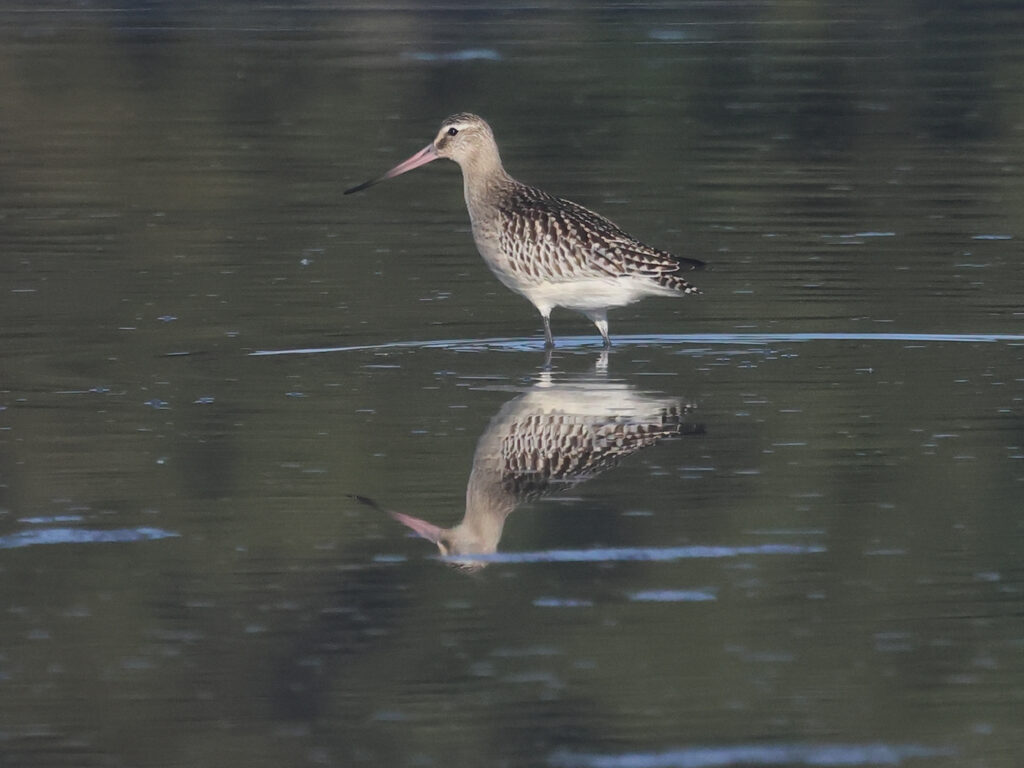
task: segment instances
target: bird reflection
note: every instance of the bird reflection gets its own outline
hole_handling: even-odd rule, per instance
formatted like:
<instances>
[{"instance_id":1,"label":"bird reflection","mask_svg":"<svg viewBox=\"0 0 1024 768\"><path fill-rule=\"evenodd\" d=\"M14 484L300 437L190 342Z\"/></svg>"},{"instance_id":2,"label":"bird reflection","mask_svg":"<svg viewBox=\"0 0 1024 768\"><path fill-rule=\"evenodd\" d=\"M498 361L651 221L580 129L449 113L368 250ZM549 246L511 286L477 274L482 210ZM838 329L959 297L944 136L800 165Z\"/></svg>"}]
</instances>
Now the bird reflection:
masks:
<instances>
[{"instance_id":1,"label":"bird reflection","mask_svg":"<svg viewBox=\"0 0 1024 768\"><path fill-rule=\"evenodd\" d=\"M614 467L623 458L674 436L703 432L703 426L685 421L694 407L679 399L642 393L626 383L592 378L555 382L547 372L536 385L499 409L478 441L467 486L465 515L460 523L448 529L400 512L388 512L392 517L435 544L450 563L466 570L479 570L487 561L473 556L496 553L506 519L521 503L575 486Z\"/></svg>"}]
</instances>

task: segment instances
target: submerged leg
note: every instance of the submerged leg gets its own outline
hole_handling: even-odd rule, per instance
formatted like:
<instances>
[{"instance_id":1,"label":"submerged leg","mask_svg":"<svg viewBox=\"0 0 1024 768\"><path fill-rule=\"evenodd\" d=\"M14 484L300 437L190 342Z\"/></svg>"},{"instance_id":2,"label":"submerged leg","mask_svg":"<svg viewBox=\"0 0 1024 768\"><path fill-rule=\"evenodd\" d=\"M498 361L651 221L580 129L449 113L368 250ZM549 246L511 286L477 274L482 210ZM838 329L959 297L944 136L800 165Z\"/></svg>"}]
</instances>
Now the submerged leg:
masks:
<instances>
[{"instance_id":1,"label":"submerged leg","mask_svg":"<svg viewBox=\"0 0 1024 768\"><path fill-rule=\"evenodd\" d=\"M555 346L551 330L549 313L546 314L542 312L542 318L544 327L545 339L545 348L551 349Z\"/></svg>"},{"instance_id":2,"label":"submerged leg","mask_svg":"<svg viewBox=\"0 0 1024 768\"><path fill-rule=\"evenodd\" d=\"M549 374L553 367L553 358L554 346L545 346L545 356L543 364L540 367L541 372Z\"/></svg>"},{"instance_id":3,"label":"submerged leg","mask_svg":"<svg viewBox=\"0 0 1024 768\"><path fill-rule=\"evenodd\" d=\"M611 344L608 332L608 324L605 310L599 310L585 313L588 318L593 322L601 334L605 348L609 348Z\"/></svg>"}]
</instances>

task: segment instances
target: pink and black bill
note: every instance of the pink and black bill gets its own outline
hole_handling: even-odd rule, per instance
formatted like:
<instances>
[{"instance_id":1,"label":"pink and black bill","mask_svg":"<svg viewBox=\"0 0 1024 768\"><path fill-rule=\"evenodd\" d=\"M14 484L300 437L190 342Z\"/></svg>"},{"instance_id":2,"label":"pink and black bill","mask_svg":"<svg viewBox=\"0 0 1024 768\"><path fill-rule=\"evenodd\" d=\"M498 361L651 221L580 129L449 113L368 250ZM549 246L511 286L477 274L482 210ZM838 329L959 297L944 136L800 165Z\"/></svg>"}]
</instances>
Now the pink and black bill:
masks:
<instances>
[{"instance_id":1,"label":"pink and black bill","mask_svg":"<svg viewBox=\"0 0 1024 768\"><path fill-rule=\"evenodd\" d=\"M380 176L348 189L343 193L346 195L362 191L382 181L395 177L413 169L426 164L438 158L437 149L431 144Z\"/></svg>"}]
</instances>

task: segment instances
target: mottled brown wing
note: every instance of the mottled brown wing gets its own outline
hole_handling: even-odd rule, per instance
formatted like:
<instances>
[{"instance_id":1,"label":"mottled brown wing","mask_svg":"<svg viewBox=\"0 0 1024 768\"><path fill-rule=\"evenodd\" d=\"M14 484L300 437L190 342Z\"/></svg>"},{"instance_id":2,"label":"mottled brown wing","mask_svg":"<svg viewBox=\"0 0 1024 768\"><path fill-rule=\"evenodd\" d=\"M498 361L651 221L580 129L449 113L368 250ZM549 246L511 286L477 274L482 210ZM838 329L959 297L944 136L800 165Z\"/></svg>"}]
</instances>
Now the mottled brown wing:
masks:
<instances>
[{"instance_id":1,"label":"mottled brown wing","mask_svg":"<svg viewBox=\"0 0 1024 768\"><path fill-rule=\"evenodd\" d=\"M660 416L647 421L611 416L603 420L571 415L556 411L529 414L511 424L502 442L503 484L506 490L522 498L542 495L550 491L563 490L609 469L625 456L686 431L696 431L694 426L681 423L679 408L663 409Z\"/></svg>"},{"instance_id":2,"label":"mottled brown wing","mask_svg":"<svg viewBox=\"0 0 1024 768\"><path fill-rule=\"evenodd\" d=\"M643 276L685 292L699 292L680 276L682 272L705 266L700 261L680 258L668 252L653 248L633 238L608 219L574 202L554 197L534 188L521 186L501 205L503 249L517 270L542 279L571 279L583 277L612 277Z\"/></svg>"}]
</instances>

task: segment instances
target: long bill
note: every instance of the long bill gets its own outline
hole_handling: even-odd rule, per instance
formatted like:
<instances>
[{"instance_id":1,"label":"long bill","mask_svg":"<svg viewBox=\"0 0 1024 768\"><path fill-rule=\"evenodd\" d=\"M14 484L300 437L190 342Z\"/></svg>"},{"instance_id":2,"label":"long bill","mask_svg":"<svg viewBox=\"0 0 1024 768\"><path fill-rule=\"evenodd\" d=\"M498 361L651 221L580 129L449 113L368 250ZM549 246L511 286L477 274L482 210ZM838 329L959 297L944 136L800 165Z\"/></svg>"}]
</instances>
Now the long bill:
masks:
<instances>
[{"instance_id":1,"label":"long bill","mask_svg":"<svg viewBox=\"0 0 1024 768\"><path fill-rule=\"evenodd\" d=\"M440 527L418 518L398 512L389 512L392 518L405 525L421 537L437 543L444 532Z\"/></svg>"},{"instance_id":2,"label":"long bill","mask_svg":"<svg viewBox=\"0 0 1024 768\"><path fill-rule=\"evenodd\" d=\"M432 161L439 157L433 143L423 149L377 178L369 180L363 183L348 189L343 193L347 195L364 190L382 181L395 177Z\"/></svg>"}]
</instances>

